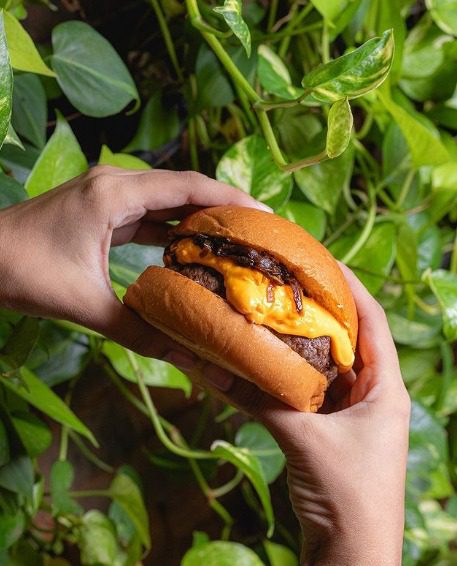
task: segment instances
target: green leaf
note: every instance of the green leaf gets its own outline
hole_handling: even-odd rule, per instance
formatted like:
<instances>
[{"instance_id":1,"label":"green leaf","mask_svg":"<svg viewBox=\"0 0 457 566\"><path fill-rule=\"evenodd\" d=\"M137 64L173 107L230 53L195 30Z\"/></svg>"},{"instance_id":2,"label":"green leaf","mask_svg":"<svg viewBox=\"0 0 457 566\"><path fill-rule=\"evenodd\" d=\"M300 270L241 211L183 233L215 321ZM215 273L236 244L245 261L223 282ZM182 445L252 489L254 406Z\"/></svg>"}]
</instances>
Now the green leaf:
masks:
<instances>
[{"instance_id":1,"label":"green leaf","mask_svg":"<svg viewBox=\"0 0 457 566\"><path fill-rule=\"evenodd\" d=\"M208 108L227 106L233 101L234 95L232 87L218 59L209 47L202 45L199 50L195 64L195 68L197 83L197 89L196 110L202 110Z\"/></svg>"},{"instance_id":2,"label":"green leaf","mask_svg":"<svg viewBox=\"0 0 457 566\"><path fill-rule=\"evenodd\" d=\"M182 559L181 566L215 566L265 566L258 556L249 548L239 543L220 541L213 541L206 544L201 544L188 550Z\"/></svg>"},{"instance_id":3,"label":"green leaf","mask_svg":"<svg viewBox=\"0 0 457 566\"><path fill-rule=\"evenodd\" d=\"M441 317L431 317L426 315L422 315L416 312L414 319L409 319L403 314L395 312L389 311L387 315L389 326L395 340L399 344L408 345L418 348L426 348L438 345L442 339L440 335L441 327Z\"/></svg>"},{"instance_id":4,"label":"green leaf","mask_svg":"<svg viewBox=\"0 0 457 566\"><path fill-rule=\"evenodd\" d=\"M373 38L357 49L315 69L306 75L302 82L302 86L307 90L311 91L314 98L321 102L333 102L345 98L353 99L362 96L380 86L387 77L391 67L394 53L394 42L392 30L387 30L380 38Z\"/></svg>"},{"instance_id":5,"label":"green leaf","mask_svg":"<svg viewBox=\"0 0 457 566\"><path fill-rule=\"evenodd\" d=\"M267 540L264 540L263 543L265 550L271 566L299 566L298 560L295 554L288 548L282 545L277 544Z\"/></svg>"},{"instance_id":6,"label":"green leaf","mask_svg":"<svg viewBox=\"0 0 457 566\"><path fill-rule=\"evenodd\" d=\"M70 102L81 112L86 115L96 117L103 117L115 114L121 111L130 101L135 100L139 105L139 95L130 73L122 60L108 41L89 25L80 21L69 21L58 24L52 31L52 41L54 52L52 59L52 64L57 76L57 81Z\"/></svg>"},{"instance_id":7,"label":"green leaf","mask_svg":"<svg viewBox=\"0 0 457 566\"><path fill-rule=\"evenodd\" d=\"M276 211L276 213L301 226L317 239L320 240L324 237L326 228L326 215L323 210L305 202L293 200L289 200L288 203Z\"/></svg>"},{"instance_id":8,"label":"green leaf","mask_svg":"<svg viewBox=\"0 0 457 566\"><path fill-rule=\"evenodd\" d=\"M8 171L9 174L12 175L17 182L24 184L40 154L40 150L30 145L24 144L25 150L22 150L15 146L9 145L5 145L1 148L0 155L0 164L4 170Z\"/></svg>"},{"instance_id":9,"label":"green leaf","mask_svg":"<svg viewBox=\"0 0 457 566\"><path fill-rule=\"evenodd\" d=\"M426 0L427 7L430 11L433 18L437 25L444 31L457 36L457 4L455 0Z\"/></svg>"},{"instance_id":10,"label":"green leaf","mask_svg":"<svg viewBox=\"0 0 457 566\"><path fill-rule=\"evenodd\" d=\"M349 7L352 2L351 0L311 0L313 4L323 17L330 25Z\"/></svg>"},{"instance_id":11,"label":"green leaf","mask_svg":"<svg viewBox=\"0 0 457 566\"><path fill-rule=\"evenodd\" d=\"M40 74L53 77L55 74L43 61L32 39L17 19L10 12L4 12L4 18L6 37L11 60L12 67L18 70L28 72Z\"/></svg>"},{"instance_id":12,"label":"green leaf","mask_svg":"<svg viewBox=\"0 0 457 566\"><path fill-rule=\"evenodd\" d=\"M4 465L9 461L10 457L10 449L8 436L7 431L4 424L0 418L0 467Z\"/></svg>"},{"instance_id":13,"label":"green leaf","mask_svg":"<svg viewBox=\"0 0 457 566\"><path fill-rule=\"evenodd\" d=\"M14 370L19 368L25 364L38 339L40 327L39 319L30 317L23 317L15 326L8 340L0 352L0 369L3 364L6 364L8 368Z\"/></svg>"},{"instance_id":14,"label":"green leaf","mask_svg":"<svg viewBox=\"0 0 457 566\"><path fill-rule=\"evenodd\" d=\"M51 444L52 440L52 435L48 426L39 418L33 413L21 411L15 411L11 413L11 419L15 429L21 441L29 456L33 458L39 455L47 450Z\"/></svg>"},{"instance_id":15,"label":"green leaf","mask_svg":"<svg viewBox=\"0 0 457 566\"><path fill-rule=\"evenodd\" d=\"M385 222L381 224L375 225L366 243L350 262L349 266L353 269L362 282L367 288L369 292L375 295L382 287L384 283L386 275L390 272L396 256L396 228L394 224L390 222ZM338 258L344 257L345 253L351 249L359 234L356 233L351 236L343 237L330 246L330 251Z\"/></svg>"},{"instance_id":16,"label":"green leaf","mask_svg":"<svg viewBox=\"0 0 457 566\"><path fill-rule=\"evenodd\" d=\"M13 127L11 123L9 123L7 134L4 140L4 144L14 145L22 150L24 150L25 149L21 141Z\"/></svg>"},{"instance_id":17,"label":"green leaf","mask_svg":"<svg viewBox=\"0 0 457 566\"><path fill-rule=\"evenodd\" d=\"M334 103L330 109L328 116L328 128L326 144L326 151L329 158L333 159L341 155L347 148L350 142L353 124L353 117L350 104L347 97Z\"/></svg>"},{"instance_id":18,"label":"green leaf","mask_svg":"<svg viewBox=\"0 0 457 566\"><path fill-rule=\"evenodd\" d=\"M25 187L30 197L37 196L79 175L87 170L88 166L86 158L82 152L78 142L66 120L57 112L57 123L56 128L35 164L26 182Z\"/></svg>"},{"instance_id":19,"label":"green leaf","mask_svg":"<svg viewBox=\"0 0 457 566\"><path fill-rule=\"evenodd\" d=\"M211 451L217 456L231 463L244 473L251 482L257 493L264 509L268 525L268 536L271 536L274 528L274 516L267 482L263 473L262 467L257 457L248 448L238 448L223 440L216 440L211 446Z\"/></svg>"},{"instance_id":20,"label":"green leaf","mask_svg":"<svg viewBox=\"0 0 457 566\"><path fill-rule=\"evenodd\" d=\"M1 148L8 131L8 127L10 122L12 109L13 79L12 72L6 39L4 24L4 11L0 9L0 148Z\"/></svg>"},{"instance_id":21,"label":"green leaf","mask_svg":"<svg viewBox=\"0 0 457 566\"><path fill-rule=\"evenodd\" d=\"M263 89L267 92L280 98L288 100L296 99L303 94L303 90L293 85L288 69L280 58L271 48L264 44L258 46L258 65L257 72L260 83Z\"/></svg>"},{"instance_id":22,"label":"green leaf","mask_svg":"<svg viewBox=\"0 0 457 566\"><path fill-rule=\"evenodd\" d=\"M40 149L44 147L46 139L47 105L45 91L39 78L32 74L23 74L15 77L14 82L12 123L15 129L18 133Z\"/></svg>"},{"instance_id":23,"label":"green leaf","mask_svg":"<svg viewBox=\"0 0 457 566\"><path fill-rule=\"evenodd\" d=\"M413 401L412 406L410 429L410 445L408 459L407 484L407 491L411 494L423 494L428 492L432 485L432 476L439 468L447 465L448 451L447 447L446 432L432 413L419 403Z\"/></svg>"},{"instance_id":24,"label":"green leaf","mask_svg":"<svg viewBox=\"0 0 457 566\"><path fill-rule=\"evenodd\" d=\"M0 486L11 491L22 495L28 498L31 498L33 493L33 487L34 473L32 460L26 455L18 455L10 460L10 461L0 468Z\"/></svg>"},{"instance_id":25,"label":"green leaf","mask_svg":"<svg viewBox=\"0 0 457 566\"><path fill-rule=\"evenodd\" d=\"M176 107L170 107L166 104L166 100L162 100L162 96L160 90L150 98L145 107L141 116L138 129L134 137L124 149L125 152L138 151L152 151L158 149L178 136L179 132L179 120Z\"/></svg>"},{"instance_id":26,"label":"green leaf","mask_svg":"<svg viewBox=\"0 0 457 566\"><path fill-rule=\"evenodd\" d=\"M424 281L427 283L439 302L443 312L443 328L445 336L449 341L453 341L457 340L457 275L453 273L443 270L430 271L424 273Z\"/></svg>"},{"instance_id":27,"label":"green leaf","mask_svg":"<svg viewBox=\"0 0 457 566\"><path fill-rule=\"evenodd\" d=\"M316 206L333 215L344 188L349 186L352 174L354 155L354 151L352 145L341 156L333 160L326 161L300 170L294 173L295 180L298 186L305 196Z\"/></svg>"},{"instance_id":28,"label":"green leaf","mask_svg":"<svg viewBox=\"0 0 457 566\"><path fill-rule=\"evenodd\" d=\"M186 396L190 394L191 388L191 384L188 378L177 369L168 363L153 359L141 356L132 352L127 353L127 349L113 342L105 341L103 347L103 352L108 358L115 369L120 375L129 381L136 383L138 382L138 373L141 373L146 385L158 387L166 387L179 389L185 392ZM136 367L132 367L129 356L132 356Z\"/></svg>"},{"instance_id":29,"label":"green leaf","mask_svg":"<svg viewBox=\"0 0 457 566\"><path fill-rule=\"evenodd\" d=\"M50 485L52 501L53 514L78 514L82 513L82 509L77 502L68 494L74 480L74 470L72 464L66 460L57 460L52 466L50 476Z\"/></svg>"},{"instance_id":30,"label":"green leaf","mask_svg":"<svg viewBox=\"0 0 457 566\"><path fill-rule=\"evenodd\" d=\"M23 186L13 178L4 174L0 172L0 209L24 201L28 196Z\"/></svg>"},{"instance_id":31,"label":"green leaf","mask_svg":"<svg viewBox=\"0 0 457 566\"><path fill-rule=\"evenodd\" d=\"M9 514L4 510L0 510L0 549L6 549L12 546L22 535L26 524L24 513L20 510L14 514ZM5 563L8 564L9 560Z\"/></svg>"},{"instance_id":32,"label":"green leaf","mask_svg":"<svg viewBox=\"0 0 457 566\"><path fill-rule=\"evenodd\" d=\"M20 385L9 379L1 379L0 381L3 385L23 399L44 413L58 422L78 432L87 438L95 445L97 445L95 438L90 431L76 416L60 398L47 386L36 377L31 371L24 367L20 368L20 376L24 385Z\"/></svg>"},{"instance_id":33,"label":"green leaf","mask_svg":"<svg viewBox=\"0 0 457 566\"><path fill-rule=\"evenodd\" d=\"M144 270L148 265L156 265L163 266L163 248L152 246L146 246L134 244L127 244L110 249L110 276L112 280L126 287L136 280L136 279Z\"/></svg>"},{"instance_id":34,"label":"green leaf","mask_svg":"<svg viewBox=\"0 0 457 566\"><path fill-rule=\"evenodd\" d=\"M139 158L125 153L112 153L108 146L102 144L102 147L99 159L99 164L109 165L123 168L127 169L142 170L148 170L152 167L147 163Z\"/></svg>"},{"instance_id":35,"label":"green leaf","mask_svg":"<svg viewBox=\"0 0 457 566\"><path fill-rule=\"evenodd\" d=\"M392 99L388 88L383 88L378 91L378 95L386 109L391 115L397 123L407 141L415 167L419 167L427 165L439 165L445 162L449 159L449 154L445 147L440 140L438 131L427 127L416 119L414 115L403 108Z\"/></svg>"},{"instance_id":36,"label":"green leaf","mask_svg":"<svg viewBox=\"0 0 457 566\"><path fill-rule=\"evenodd\" d=\"M235 439L236 446L243 448L248 448L251 453L256 456L262 469L265 480L270 484L275 481L284 468L285 464L285 458L277 443L265 427L258 423L244 423L237 432Z\"/></svg>"},{"instance_id":37,"label":"green leaf","mask_svg":"<svg viewBox=\"0 0 457 566\"><path fill-rule=\"evenodd\" d=\"M240 41L244 48L248 57L251 55L251 37L249 28L243 19L242 14L242 0L225 0L223 6L213 8L214 12L222 15L227 24Z\"/></svg>"},{"instance_id":38,"label":"green leaf","mask_svg":"<svg viewBox=\"0 0 457 566\"><path fill-rule=\"evenodd\" d=\"M292 187L292 177L289 173L279 170L272 159L264 138L255 134L239 141L227 151L217 165L216 176L218 180L232 185L241 189L250 194L255 198L265 203L274 209L279 208L288 200Z\"/></svg>"},{"instance_id":39,"label":"green leaf","mask_svg":"<svg viewBox=\"0 0 457 566\"><path fill-rule=\"evenodd\" d=\"M80 534L81 564L89 566L114 566L117 562L118 555L120 550L116 539L114 526L107 516L100 511L96 510L90 510L83 516Z\"/></svg>"},{"instance_id":40,"label":"green leaf","mask_svg":"<svg viewBox=\"0 0 457 566\"><path fill-rule=\"evenodd\" d=\"M109 489L110 495L115 502L125 511L135 526L143 544L149 550L151 545L148 514L144 504L143 498L140 490L136 483L126 474L120 472L114 479Z\"/></svg>"}]
</instances>

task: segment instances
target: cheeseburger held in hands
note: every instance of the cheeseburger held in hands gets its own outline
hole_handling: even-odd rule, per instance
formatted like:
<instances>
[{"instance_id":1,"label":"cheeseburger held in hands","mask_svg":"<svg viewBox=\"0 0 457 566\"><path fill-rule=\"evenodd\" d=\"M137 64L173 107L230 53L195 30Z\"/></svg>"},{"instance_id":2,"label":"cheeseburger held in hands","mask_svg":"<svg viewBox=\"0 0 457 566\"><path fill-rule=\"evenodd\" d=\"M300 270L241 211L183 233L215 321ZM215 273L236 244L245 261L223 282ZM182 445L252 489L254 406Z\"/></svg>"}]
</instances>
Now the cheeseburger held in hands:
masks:
<instances>
[{"instance_id":1,"label":"cheeseburger held in hands","mask_svg":"<svg viewBox=\"0 0 457 566\"><path fill-rule=\"evenodd\" d=\"M200 356L256 384L259 388L301 411L317 411L323 402L325 390L338 373L344 373L352 367L358 327L356 308L350 289L336 261L322 245L299 226L281 217L254 209L229 206L220 206L199 211L187 217L172 232L172 242L164 251L164 267L151 266L128 288L124 301L145 320Z\"/></svg>"}]
</instances>

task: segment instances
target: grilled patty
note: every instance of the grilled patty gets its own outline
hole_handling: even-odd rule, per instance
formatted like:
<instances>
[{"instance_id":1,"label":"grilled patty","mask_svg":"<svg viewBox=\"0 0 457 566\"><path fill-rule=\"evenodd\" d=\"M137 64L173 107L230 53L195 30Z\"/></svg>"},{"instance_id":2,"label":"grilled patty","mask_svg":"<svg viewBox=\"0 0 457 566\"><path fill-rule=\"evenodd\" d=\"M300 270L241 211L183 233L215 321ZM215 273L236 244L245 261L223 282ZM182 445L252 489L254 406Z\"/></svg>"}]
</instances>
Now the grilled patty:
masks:
<instances>
[{"instance_id":1,"label":"grilled patty","mask_svg":"<svg viewBox=\"0 0 457 566\"><path fill-rule=\"evenodd\" d=\"M312 366L318 371L326 376L330 384L337 375L337 368L331 356L330 345L330 337L327 336L311 339L299 336L281 334L271 330L274 334L308 362ZM173 269L225 299L225 289L222 275L216 271L208 267L196 264L182 265L174 264Z\"/></svg>"}]
</instances>

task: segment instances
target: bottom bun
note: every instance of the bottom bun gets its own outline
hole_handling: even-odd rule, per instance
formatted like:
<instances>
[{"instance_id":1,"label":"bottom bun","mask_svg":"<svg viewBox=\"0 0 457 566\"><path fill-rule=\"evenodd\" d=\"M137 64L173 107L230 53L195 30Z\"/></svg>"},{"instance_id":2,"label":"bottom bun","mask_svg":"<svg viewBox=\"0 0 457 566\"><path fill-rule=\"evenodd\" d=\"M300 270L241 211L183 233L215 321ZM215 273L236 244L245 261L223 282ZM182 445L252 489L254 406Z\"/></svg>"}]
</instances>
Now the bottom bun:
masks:
<instances>
[{"instance_id":1,"label":"bottom bun","mask_svg":"<svg viewBox=\"0 0 457 566\"><path fill-rule=\"evenodd\" d=\"M222 298L182 275L166 268L151 266L142 273L136 282L128 287L124 302L138 313L143 319L195 353L200 357L256 384L259 388L300 411L316 412L322 404L327 383L326 377L315 369L305 360L263 326L249 323L244 316L238 313Z\"/></svg>"}]
</instances>

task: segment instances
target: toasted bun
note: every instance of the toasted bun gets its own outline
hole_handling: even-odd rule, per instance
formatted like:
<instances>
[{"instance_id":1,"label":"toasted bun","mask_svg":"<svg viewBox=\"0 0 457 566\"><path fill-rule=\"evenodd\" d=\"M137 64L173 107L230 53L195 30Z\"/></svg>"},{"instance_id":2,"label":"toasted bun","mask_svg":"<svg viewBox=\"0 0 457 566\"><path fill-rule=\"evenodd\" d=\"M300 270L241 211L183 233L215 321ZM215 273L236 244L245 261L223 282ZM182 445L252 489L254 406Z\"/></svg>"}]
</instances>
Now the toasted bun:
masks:
<instances>
[{"instance_id":1,"label":"toasted bun","mask_svg":"<svg viewBox=\"0 0 457 566\"><path fill-rule=\"evenodd\" d=\"M182 275L166 268L149 267L127 291L124 301L145 320L194 352L202 358L218 365L256 384L259 388L301 411L314 412L322 405L327 384L327 378L266 328L249 322L222 298ZM281 217L254 209L229 206L222 206L199 211L184 219L173 231L174 237L189 236L198 233L225 238L268 253L284 264L306 290L306 294L322 305L347 329L352 346L355 351L358 326L357 312L350 289L336 261L322 245L299 226ZM201 383L201 376L192 376Z\"/></svg>"},{"instance_id":2,"label":"toasted bun","mask_svg":"<svg viewBox=\"0 0 457 566\"><path fill-rule=\"evenodd\" d=\"M314 412L322 405L327 379L300 356L263 326L251 324L222 298L182 275L166 268L152 266L140 275L139 279L127 289L124 302L138 313L145 320L200 356L254 383L263 390L301 411Z\"/></svg>"},{"instance_id":3,"label":"toasted bun","mask_svg":"<svg viewBox=\"0 0 457 566\"><path fill-rule=\"evenodd\" d=\"M324 307L347 329L354 351L356 346L358 327L357 313L353 297L345 278L336 261L324 246L299 226L279 216L255 209L230 206L220 206L199 211L185 218L174 231L176 237L201 233L211 236L227 238L250 247L267 252L286 266L306 291L307 295Z\"/></svg>"}]
</instances>

